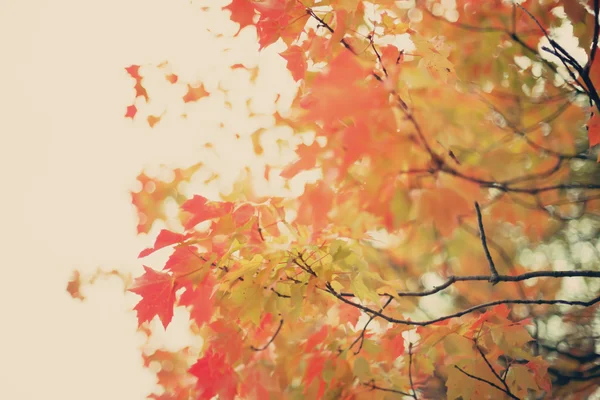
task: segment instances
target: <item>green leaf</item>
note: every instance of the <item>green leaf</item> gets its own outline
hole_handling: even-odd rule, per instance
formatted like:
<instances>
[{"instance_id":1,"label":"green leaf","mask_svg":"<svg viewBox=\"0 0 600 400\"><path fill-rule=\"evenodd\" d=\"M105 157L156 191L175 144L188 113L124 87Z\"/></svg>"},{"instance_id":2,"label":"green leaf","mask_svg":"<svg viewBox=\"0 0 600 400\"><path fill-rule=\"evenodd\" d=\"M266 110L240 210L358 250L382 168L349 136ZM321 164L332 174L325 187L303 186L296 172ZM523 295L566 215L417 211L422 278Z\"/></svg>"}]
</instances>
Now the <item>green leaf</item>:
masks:
<instances>
[{"instance_id":1,"label":"green leaf","mask_svg":"<svg viewBox=\"0 0 600 400\"><path fill-rule=\"evenodd\" d=\"M367 381L370 377L371 375L370 366L367 360L363 357L358 357L355 361L353 367L353 373L362 381Z\"/></svg>"}]
</instances>

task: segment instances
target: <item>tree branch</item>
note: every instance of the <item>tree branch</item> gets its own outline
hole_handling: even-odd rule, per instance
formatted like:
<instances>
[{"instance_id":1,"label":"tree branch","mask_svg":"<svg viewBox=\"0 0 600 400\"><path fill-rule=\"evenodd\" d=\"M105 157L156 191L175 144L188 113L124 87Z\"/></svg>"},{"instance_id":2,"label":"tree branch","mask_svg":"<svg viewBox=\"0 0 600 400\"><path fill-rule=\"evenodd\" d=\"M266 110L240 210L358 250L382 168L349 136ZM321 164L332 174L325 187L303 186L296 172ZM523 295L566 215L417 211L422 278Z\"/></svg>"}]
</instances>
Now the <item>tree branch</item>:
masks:
<instances>
[{"instance_id":1,"label":"tree branch","mask_svg":"<svg viewBox=\"0 0 600 400\"><path fill-rule=\"evenodd\" d=\"M586 270L574 271L534 271L517 275L497 275L497 282L518 282L541 277L556 278L583 277L600 278L600 271ZM490 281L492 275L455 276L451 274L444 283L429 290L418 292L397 292L396 295L400 297L423 297L435 294L447 288L456 282L477 281ZM345 292L341 292L340 295L344 297L355 297L354 293ZM381 294L387 296L388 294Z\"/></svg>"},{"instance_id":2,"label":"tree branch","mask_svg":"<svg viewBox=\"0 0 600 400\"><path fill-rule=\"evenodd\" d=\"M474 202L476 210L480 236L482 244L488 263L490 271L490 276L489 281L494 285L498 283L498 279L499 275L495 267L495 265L489 250L487 243L480 207L478 202Z\"/></svg>"},{"instance_id":3,"label":"tree branch","mask_svg":"<svg viewBox=\"0 0 600 400\"><path fill-rule=\"evenodd\" d=\"M369 319L365 324L360 334L348 348L348 350L351 350L354 346L354 345L360 341L360 344L358 348L354 353L356 356L360 352L363 346L365 334L367 329L369 325L376 317L376 315L371 315ZM381 312L390 304L393 299L394 298L390 295L388 299L384 305L380 308L379 312Z\"/></svg>"},{"instance_id":4,"label":"tree branch","mask_svg":"<svg viewBox=\"0 0 600 400\"><path fill-rule=\"evenodd\" d=\"M568 300L559 299L553 300L538 300L516 299L507 299L494 301L480 304L458 312L430 320L422 321L415 321L399 319L388 316L371 308L362 305L349 300L336 291L328 282L325 290L340 300L367 313L373 314L391 323L412 326L425 326L450 319L460 317L467 314L501 304L526 304L549 305L556 305L560 304L572 306L580 306L587 307L600 302L600 296L588 301Z\"/></svg>"}]
</instances>

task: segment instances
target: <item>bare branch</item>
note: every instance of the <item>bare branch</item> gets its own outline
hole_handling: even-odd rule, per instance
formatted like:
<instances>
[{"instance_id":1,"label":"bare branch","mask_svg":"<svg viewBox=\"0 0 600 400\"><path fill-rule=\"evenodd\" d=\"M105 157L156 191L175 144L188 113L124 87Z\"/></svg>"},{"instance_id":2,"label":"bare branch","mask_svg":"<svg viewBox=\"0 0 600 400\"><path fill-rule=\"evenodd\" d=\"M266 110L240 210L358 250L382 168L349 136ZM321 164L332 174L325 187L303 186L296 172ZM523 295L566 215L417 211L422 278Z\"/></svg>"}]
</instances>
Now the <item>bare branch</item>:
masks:
<instances>
[{"instance_id":1,"label":"bare branch","mask_svg":"<svg viewBox=\"0 0 600 400\"><path fill-rule=\"evenodd\" d=\"M489 266L490 272L491 272L490 276L489 281L494 285L498 283L498 277L499 275L495 267L495 265L489 250L488 247L484 227L482 220L481 210L478 202L474 202L476 210L480 236L482 244Z\"/></svg>"},{"instance_id":2,"label":"bare branch","mask_svg":"<svg viewBox=\"0 0 600 400\"><path fill-rule=\"evenodd\" d=\"M594 0L594 31L591 51L590 52L590 56L588 64L585 71L589 71L594 61L597 49L600 32L600 24L599 20L600 14L600 0Z\"/></svg>"},{"instance_id":3,"label":"bare branch","mask_svg":"<svg viewBox=\"0 0 600 400\"><path fill-rule=\"evenodd\" d=\"M368 383L363 383L363 385L368 386L373 390L379 390L384 392L395 393L400 394L406 396L411 396L411 394L400 390L388 388L386 388L375 385L373 381Z\"/></svg>"},{"instance_id":4,"label":"bare branch","mask_svg":"<svg viewBox=\"0 0 600 400\"><path fill-rule=\"evenodd\" d=\"M506 282L518 282L541 277L556 278L583 277L596 278L600 278L600 271L586 270L576 270L572 271L534 271L517 275L497 275L497 283ZM446 282L429 290L418 292L397 292L396 295L400 297L423 297L435 294L447 288L456 282L477 281L490 281L491 275L456 276L453 275L447 278ZM354 293L341 292L340 295L344 297L355 297ZM388 294L381 294L387 296Z\"/></svg>"},{"instance_id":5,"label":"bare branch","mask_svg":"<svg viewBox=\"0 0 600 400\"><path fill-rule=\"evenodd\" d=\"M475 344L478 351L487 365L490 370L494 375L503 385L505 389L505 391L508 395L512 395L512 394L508 385L505 380L505 379L501 378L500 376L493 367L479 346L475 340Z\"/></svg>"},{"instance_id":6,"label":"bare branch","mask_svg":"<svg viewBox=\"0 0 600 400\"><path fill-rule=\"evenodd\" d=\"M450 319L460 317L467 314L501 304L526 304L549 305L556 305L561 304L563 305L588 307L600 302L600 296L588 301L568 300L559 299L553 300L538 300L516 299L507 299L494 301L477 305L461 311L434 319L423 321L415 321L399 319L388 316L371 308L362 305L349 300L336 291L328 282L325 290L345 303L353 306L367 313L373 314L391 323L400 324L410 326L425 326Z\"/></svg>"}]
</instances>

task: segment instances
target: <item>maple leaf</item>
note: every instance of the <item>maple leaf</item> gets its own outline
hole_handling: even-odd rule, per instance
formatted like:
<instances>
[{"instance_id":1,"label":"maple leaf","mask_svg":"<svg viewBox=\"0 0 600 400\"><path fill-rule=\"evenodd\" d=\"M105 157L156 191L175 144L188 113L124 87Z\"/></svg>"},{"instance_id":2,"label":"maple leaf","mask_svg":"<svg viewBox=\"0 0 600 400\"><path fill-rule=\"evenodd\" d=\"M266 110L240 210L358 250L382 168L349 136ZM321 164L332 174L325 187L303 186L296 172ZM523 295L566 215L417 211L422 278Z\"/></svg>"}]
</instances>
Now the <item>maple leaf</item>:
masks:
<instances>
[{"instance_id":1,"label":"maple leaf","mask_svg":"<svg viewBox=\"0 0 600 400\"><path fill-rule=\"evenodd\" d=\"M139 74L140 65L132 65L130 66L125 68L125 69L130 76L136 80L142 79L141 78L141 76Z\"/></svg>"},{"instance_id":2,"label":"maple leaf","mask_svg":"<svg viewBox=\"0 0 600 400\"><path fill-rule=\"evenodd\" d=\"M72 298L78 299L83 301L86 298L80 293L81 281L81 276L79 271L75 270L73 273L71 280L68 282L66 290L70 294Z\"/></svg>"},{"instance_id":3,"label":"maple leaf","mask_svg":"<svg viewBox=\"0 0 600 400\"><path fill-rule=\"evenodd\" d=\"M173 84L177 83L178 79L178 76L176 74L170 73L165 75L166 80Z\"/></svg>"},{"instance_id":4,"label":"maple leaf","mask_svg":"<svg viewBox=\"0 0 600 400\"><path fill-rule=\"evenodd\" d=\"M133 119L135 116L137 112L137 108L135 105L131 105L127 107L127 110L125 116L127 118L129 118Z\"/></svg>"},{"instance_id":5,"label":"maple leaf","mask_svg":"<svg viewBox=\"0 0 600 400\"><path fill-rule=\"evenodd\" d=\"M340 313L340 322L344 323L345 322L350 323L351 326L355 326L359 319L361 315L361 311L357 308L344 303L339 305Z\"/></svg>"},{"instance_id":6,"label":"maple leaf","mask_svg":"<svg viewBox=\"0 0 600 400\"><path fill-rule=\"evenodd\" d=\"M211 93L209 93L204 89L204 85L202 84L197 85L199 86L193 86L189 84L187 84L187 91L185 95L183 97L183 101L186 103L191 102L195 102L204 97L208 96Z\"/></svg>"},{"instance_id":7,"label":"maple leaf","mask_svg":"<svg viewBox=\"0 0 600 400\"><path fill-rule=\"evenodd\" d=\"M176 276L186 275L189 280L191 278L190 274L196 271L200 272L201 266L205 263L210 262L210 257L207 258L207 262L203 260L201 255L192 247L186 246L175 247L175 251L170 256L163 269L170 271Z\"/></svg>"},{"instance_id":8,"label":"maple leaf","mask_svg":"<svg viewBox=\"0 0 600 400\"><path fill-rule=\"evenodd\" d=\"M254 216L256 211L254 206L250 204L245 203L235 209L232 216L236 227L242 226L249 222L252 217Z\"/></svg>"},{"instance_id":9,"label":"maple leaf","mask_svg":"<svg viewBox=\"0 0 600 400\"><path fill-rule=\"evenodd\" d=\"M315 333L310 337L308 339L304 347L304 352L309 352L313 351L314 347L319 344L323 342L327 336L329 332L329 328L325 324L319 331Z\"/></svg>"},{"instance_id":10,"label":"maple leaf","mask_svg":"<svg viewBox=\"0 0 600 400\"><path fill-rule=\"evenodd\" d=\"M175 283L174 279L170 274L156 271L151 268L144 266L145 273L140 277L136 278L132 287L128 290L143 297L133 309L137 311L138 323L139 325L152 320L155 316L159 316L165 330L173 318L173 309L175 301Z\"/></svg>"},{"instance_id":11,"label":"maple leaf","mask_svg":"<svg viewBox=\"0 0 600 400\"><path fill-rule=\"evenodd\" d=\"M131 192L132 204L136 207L138 214L138 224L137 229L138 233L147 233L157 219L166 219L166 215L162 203L168 198L172 198L176 200L178 204L182 204L186 198L177 191L178 187L181 182L188 182L193 176L203 165L203 163L197 163L185 169L177 168L173 170L175 178L169 182L158 179L149 177L145 173L141 173L137 178L142 188L139 192Z\"/></svg>"},{"instance_id":12,"label":"maple leaf","mask_svg":"<svg viewBox=\"0 0 600 400\"><path fill-rule=\"evenodd\" d=\"M321 229L326 225L328 220L327 215L331 208L334 198L334 193L328 185L321 181L320 181L315 185L306 185L305 191L301 198L304 200L299 207L297 221L301 223L305 223L309 225L313 225L316 230Z\"/></svg>"},{"instance_id":13,"label":"maple leaf","mask_svg":"<svg viewBox=\"0 0 600 400\"><path fill-rule=\"evenodd\" d=\"M173 244L181 242L185 239L186 236L164 229L159 232L153 247L145 249L138 255L138 259L144 257L160 249Z\"/></svg>"},{"instance_id":14,"label":"maple leaf","mask_svg":"<svg viewBox=\"0 0 600 400\"><path fill-rule=\"evenodd\" d=\"M314 79L311 92L305 96L301 103L302 107L307 109L306 120L321 120L328 125L350 115L364 115L370 111L381 107L387 103L388 94L381 86L365 84L366 78L371 75L370 69L364 66L349 52L343 52L330 62L327 70ZM349 96L349 92L354 94Z\"/></svg>"},{"instance_id":15,"label":"maple leaf","mask_svg":"<svg viewBox=\"0 0 600 400\"><path fill-rule=\"evenodd\" d=\"M181 388L183 377L180 371L188 369L189 365L188 360L191 352L187 346L177 351L168 351L159 349L150 355L142 354L144 362L144 365L147 369L152 364L159 364L161 368L157 373L158 384L168 391L174 392L187 392Z\"/></svg>"},{"instance_id":16,"label":"maple leaf","mask_svg":"<svg viewBox=\"0 0 600 400\"><path fill-rule=\"evenodd\" d=\"M135 79L135 84L134 88L136 93L136 97L144 97L147 102L148 100L148 95L146 90L142 84L142 77L139 73L140 65L132 65L129 67L125 68L128 73L131 77Z\"/></svg>"},{"instance_id":17,"label":"maple leaf","mask_svg":"<svg viewBox=\"0 0 600 400\"><path fill-rule=\"evenodd\" d=\"M538 386L547 393L551 392L552 388L550 377L548 373L549 362L538 356L531 359L526 365L530 370L534 371L535 375L535 380Z\"/></svg>"},{"instance_id":18,"label":"maple leaf","mask_svg":"<svg viewBox=\"0 0 600 400\"><path fill-rule=\"evenodd\" d=\"M189 369L190 374L194 375L197 379L197 386L201 393L199 399L211 400L216 394L222 400L234 399L237 393L237 381L236 374L232 367L226 363L225 355L209 350L202 358L198 359L196 363Z\"/></svg>"},{"instance_id":19,"label":"maple leaf","mask_svg":"<svg viewBox=\"0 0 600 400\"><path fill-rule=\"evenodd\" d=\"M318 393L315 398L320 400L323 396L324 392L324 381L321 377L323 369L325 364L326 358L320 355L315 354L309 359L304 377L305 386L305 393L307 392L310 385L315 378L318 378L319 386Z\"/></svg>"},{"instance_id":20,"label":"maple leaf","mask_svg":"<svg viewBox=\"0 0 600 400\"><path fill-rule=\"evenodd\" d=\"M233 204L230 202L211 202L203 196L195 195L194 197L183 204L181 208L185 211L192 214L188 221L185 222L184 227L188 230L201 222L220 217L230 213L233 209Z\"/></svg>"},{"instance_id":21,"label":"maple leaf","mask_svg":"<svg viewBox=\"0 0 600 400\"><path fill-rule=\"evenodd\" d=\"M287 67L290 71L294 80L298 81L304 78L307 67L305 51L300 47L296 45L288 47L288 49L280 54L287 62Z\"/></svg>"},{"instance_id":22,"label":"maple leaf","mask_svg":"<svg viewBox=\"0 0 600 400\"><path fill-rule=\"evenodd\" d=\"M598 116L598 112L594 112L592 116L587 125L589 142L589 146L592 147L600 144L600 117Z\"/></svg>"},{"instance_id":23,"label":"maple leaf","mask_svg":"<svg viewBox=\"0 0 600 400\"><path fill-rule=\"evenodd\" d=\"M255 9L254 2L250 0L234 0L227 6L223 7L224 10L229 10L231 13L231 20L239 24L240 26L238 31L235 36L245 27L253 23L253 19L256 14Z\"/></svg>"},{"instance_id":24,"label":"maple leaf","mask_svg":"<svg viewBox=\"0 0 600 400\"><path fill-rule=\"evenodd\" d=\"M279 176L284 178L289 179L293 177L302 171L310 169L315 167L317 159L317 156L321 147L315 140L310 146L303 144L299 145L296 150L297 155L299 156L299 160L283 169Z\"/></svg>"},{"instance_id":25,"label":"maple leaf","mask_svg":"<svg viewBox=\"0 0 600 400\"><path fill-rule=\"evenodd\" d=\"M213 309L214 299L212 298L213 290L216 280L208 273L199 285L187 285L184 293L179 297L178 304L182 306L188 306L191 308L190 315L192 320L196 322L197 326L201 327L205 323L209 323L213 313Z\"/></svg>"},{"instance_id":26,"label":"maple leaf","mask_svg":"<svg viewBox=\"0 0 600 400\"><path fill-rule=\"evenodd\" d=\"M446 188L440 188L436 190L428 190L421 193L420 198L415 202L419 204L419 215L424 220L431 220L443 235L449 235L459 225L459 221L458 217L471 211L471 207L465 198L452 189Z\"/></svg>"},{"instance_id":27,"label":"maple leaf","mask_svg":"<svg viewBox=\"0 0 600 400\"><path fill-rule=\"evenodd\" d=\"M156 116L150 115L147 117L147 121L150 127L152 128L161 120L161 116Z\"/></svg>"}]
</instances>

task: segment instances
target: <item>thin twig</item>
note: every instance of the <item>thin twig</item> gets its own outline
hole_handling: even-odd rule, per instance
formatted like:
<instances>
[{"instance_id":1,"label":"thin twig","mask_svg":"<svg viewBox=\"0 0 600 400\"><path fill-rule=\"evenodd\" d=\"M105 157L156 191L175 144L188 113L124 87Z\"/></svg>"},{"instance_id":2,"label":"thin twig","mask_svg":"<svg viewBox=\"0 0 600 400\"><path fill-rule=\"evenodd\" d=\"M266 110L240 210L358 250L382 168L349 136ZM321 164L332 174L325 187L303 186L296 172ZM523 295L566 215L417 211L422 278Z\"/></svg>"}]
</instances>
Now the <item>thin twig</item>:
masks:
<instances>
[{"instance_id":1,"label":"thin twig","mask_svg":"<svg viewBox=\"0 0 600 400\"><path fill-rule=\"evenodd\" d=\"M400 394L406 396L411 396L411 394L400 390L390 388L386 388L375 385L373 381L368 383L362 383L366 386L368 386L373 390L379 390L385 392L395 393Z\"/></svg>"},{"instance_id":2,"label":"thin twig","mask_svg":"<svg viewBox=\"0 0 600 400\"><path fill-rule=\"evenodd\" d=\"M282 320L281 318L279 325L274 334L271 338L266 344L261 347L257 347L253 346L249 347L254 351L262 351L266 349L275 339L279 333L281 329L284 322L283 318Z\"/></svg>"},{"instance_id":3,"label":"thin twig","mask_svg":"<svg viewBox=\"0 0 600 400\"><path fill-rule=\"evenodd\" d=\"M360 341L360 344L358 348L354 353L356 356L361 351L364 343L364 339L365 337L366 331L369 325L376 317L376 315L371 315L369 319L365 324L360 334L353 342L348 348L348 350L351 350L354 346L354 345ZM390 304L394 297L390 296L389 295L388 299L384 305L380 308L379 312L381 312Z\"/></svg>"},{"instance_id":4,"label":"thin twig","mask_svg":"<svg viewBox=\"0 0 600 400\"><path fill-rule=\"evenodd\" d=\"M490 272L491 272L489 280L493 285L497 284L498 282L499 275L497 271L493 260L488 247L483 223L482 218L480 207L478 202L474 202L476 210L480 236L482 244L489 266Z\"/></svg>"},{"instance_id":5,"label":"thin twig","mask_svg":"<svg viewBox=\"0 0 600 400\"><path fill-rule=\"evenodd\" d=\"M456 365L454 367L467 376L478 381L486 383L491 386L504 393L513 399L520 400L520 399L511 393L503 389L499 386L483 378L479 377L476 376L466 372Z\"/></svg>"},{"instance_id":6,"label":"thin twig","mask_svg":"<svg viewBox=\"0 0 600 400\"><path fill-rule=\"evenodd\" d=\"M408 368L409 376L409 381L412 393L412 397L416 400L417 400L417 394L414 385L412 377L412 361L413 357L412 348L413 345L411 341L409 344L409 364Z\"/></svg>"},{"instance_id":7,"label":"thin twig","mask_svg":"<svg viewBox=\"0 0 600 400\"><path fill-rule=\"evenodd\" d=\"M494 375L503 385L507 394L511 395L511 392L509 387L505 380L506 379L501 378L500 376L493 367L475 340L475 344L478 351L487 365L490 370Z\"/></svg>"}]
</instances>

